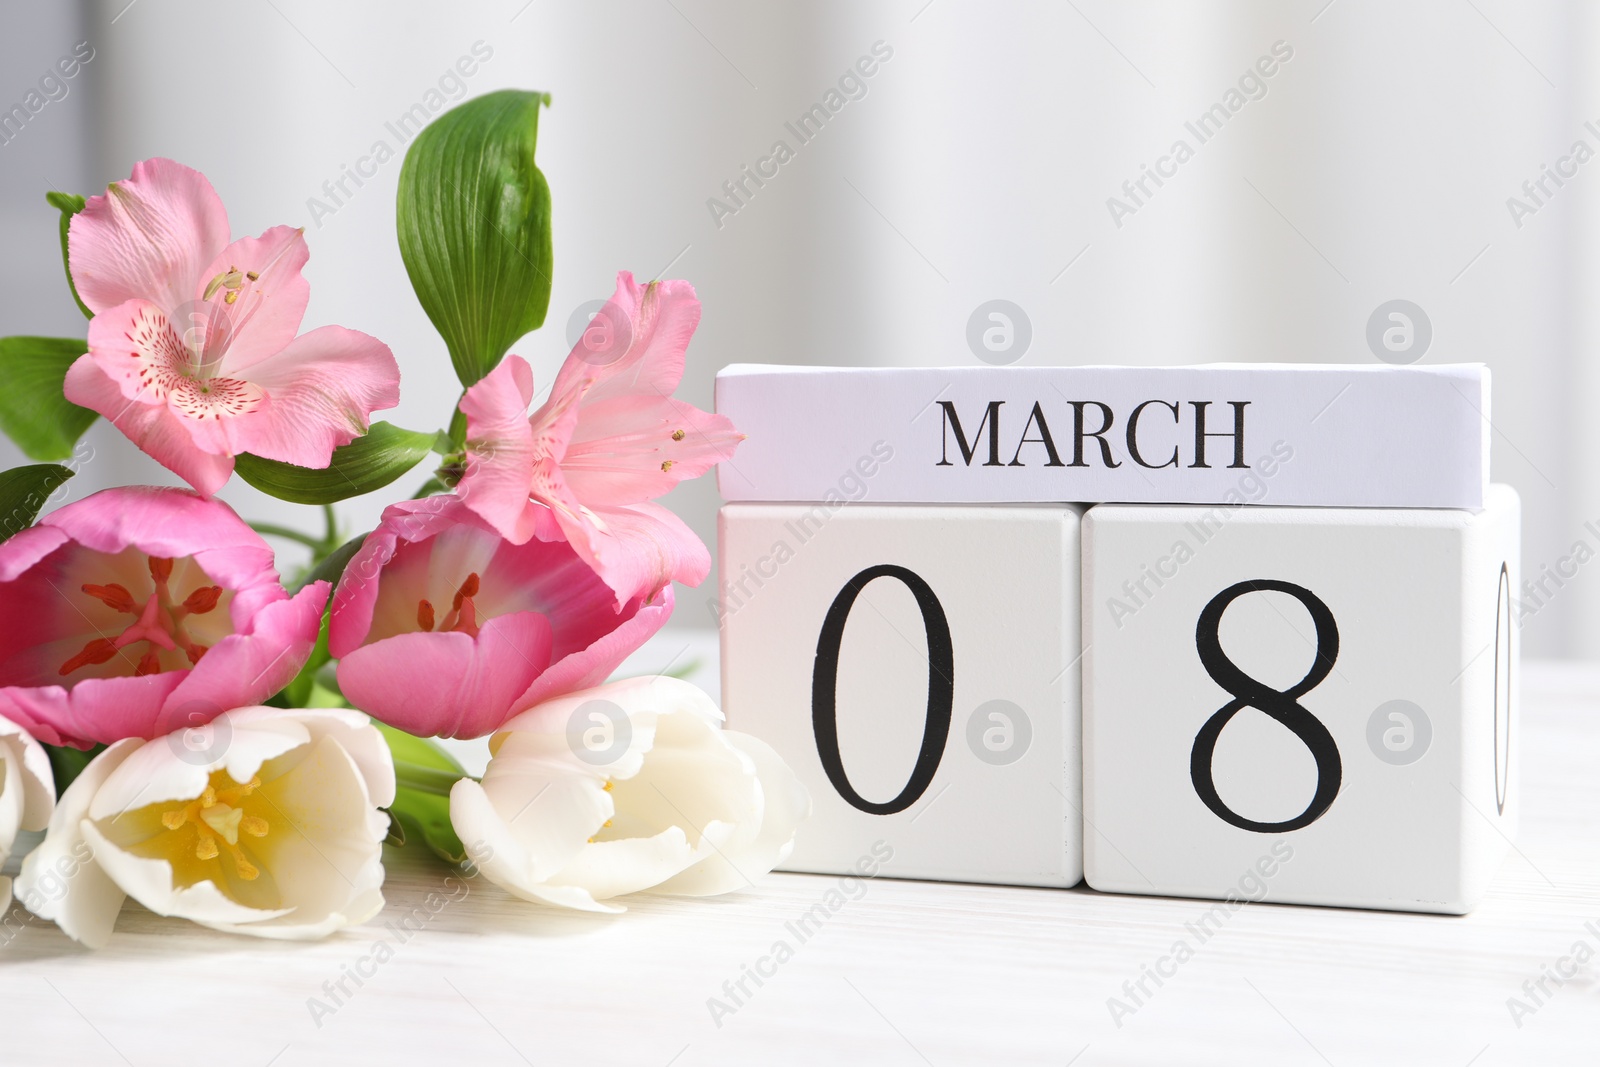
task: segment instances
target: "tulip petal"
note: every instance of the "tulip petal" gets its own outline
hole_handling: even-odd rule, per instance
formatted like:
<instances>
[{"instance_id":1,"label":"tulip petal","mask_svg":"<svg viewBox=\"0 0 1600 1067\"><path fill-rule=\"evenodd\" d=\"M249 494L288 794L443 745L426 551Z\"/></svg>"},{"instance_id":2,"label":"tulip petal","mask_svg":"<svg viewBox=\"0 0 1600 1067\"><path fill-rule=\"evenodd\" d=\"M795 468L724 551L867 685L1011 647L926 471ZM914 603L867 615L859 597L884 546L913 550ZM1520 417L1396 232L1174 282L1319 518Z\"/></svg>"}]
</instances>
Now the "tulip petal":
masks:
<instances>
[{"instance_id":1,"label":"tulip petal","mask_svg":"<svg viewBox=\"0 0 1600 1067\"><path fill-rule=\"evenodd\" d=\"M489 619L477 634L413 632L390 637L352 651L338 662L338 680L342 692L353 705L402 730L424 736L478 737L493 730L508 717L513 701L528 689L550 663L552 635L550 621L537 613L521 612Z\"/></svg>"},{"instance_id":2,"label":"tulip petal","mask_svg":"<svg viewBox=\"0 0 1600 1067\"><path fill-rule=\"evenodd\" d=\"M450 817L485 876L525 899L596 911L607 898L648 890L703 896L746 887L788 853L798 821L809 811L809 797L774 751L752 738L722 731L720 710L701 690L677 679L644 677L624 680L550 700L513 718L491 740L491 760L480 784L464 779L452 791ZM626 716L628 741L600 765L581 757L571 735L573 716L593 702L607 702Z\"/></svg>"},{"instance_id":3,"label":"tulip petal","mask_svg":"<svg viewBox=\"0 0 1600 1067\"><path fill-rule=\"evenodd\" d=\"M112 184L104 195L89 198L83 211L71 219L68 241L72 278L82 302L98 315L131 299L150 299L170 310L190 300L206 266L229 244L229 224L223 204L206 178L199 172L168 159L154 158L135 164L130 178Z\"/></svg>"},{"instance_id":4,"label":"tulip petal","mask_svg":"<svg viewBox=\"0 0 1600 1067\"><path fill-rule=\"evenodd\" d=\"M654 602L639 604L630 616L624 611L612 628L599 634L584 648L566 651L558 647L554 661L512 705L512 712L520 712L559 695L600 685L635 651L664 626L671 616L674 604L673 590L669 586L663 589ZM558 621L558 635L565 637L570 631Z\"/></svg>"},{"instance_id":5,"label":"tulip petal","mask_svg":"<svg viewBox=\"0 0 1600 1067\"><path fill-rule=\"evenodd\" d=\"M254 908L235 902L209 880L182 887L173 885L172 865L162 860L137 856L111 842L94 822L86 820L82 827L84 837L91 847L100 868L123 891L156 915L184 918L205 926L248 924L281 917L294 912L294 907L274 909Z\"/></svg>"},{"instance_id":6,"label":"tulip petal","mask_svg":"<svg viewBox=\"0 0 1600 1067\"><path fill-rule=\"evenodd\" d=\"M107 944L126 895L99 865L83 828L88 825L87 812L102 782L143 742L131 738L113 744L88 764L58 801L42 842L25 857L16 885L17 896L29 911L41 918L54 921L67 935L93 949Z\"/></svg>"},{"instance_id":7,"label":"tulip petal","mask_svg":"<svg viewBox=\"0 0 1600 1067\"><path fill-rule=\"evenodd\" d=\"M228 714L234 728L254 730L273 729L282 730L291 722L297 736L302 736L308 741L330 738L338 743L350 757L361 774L373 806L383 809L393 803L395 792L395 774L390 750L381 733L370 727L370 716L349 708L295 709L289 718L279 708L265 706L236 708ZM387 818L380 817L383 826L379 837L387 836Z\"/></svg>"},{"instance_id":8,"label":"tulip petal","mask_svg":"<svg viewBox=\"0 0 1600 1067\"><path fill-rule=\"evenodd\" d=\"M242 372L251 384L265 391L268 400L261 408L239 418L235 435L240 451L319 470L328 467L334 449L366 433L373 411L394 407L399 401L399 368L389 348L373 337L337 326L325 326L297 337L279 352L257 362Z\"/></svg>"},{"instance_id":9,"label":"tulip petal","mask_svg":"<svg viewBox=\"0 0 1600 1067\"><path fill-rule=\"evenodd\" d=\"M127 738L146 738L157 735L163 720L163 707L171 692L185 679L187 671L165 671L141 677L87 678L71 686L8 686L0 689L0 715L21 725L43 744L88 748L97 743L111 743Z\"/></svg>"},{"instance_id":10,"label":"tulip petal","mask_svg":"<svg viewBox=\"0 0 1600 1067\"><path fill-rule=\"evenodd\" d=\"M293 905L292 918L275 917L269 924L254 923L248 928L206 923L237 932L294 939L319 937L335 927L369 919L382 905L381 845L388 821L378 814L358 766L340 743L327 736L303 749L291 770L266 782L261 789L272 810L273 832L253 845L263 870L270 870L285 903Z\"/></svg>"},{"instance_id":11,"label":"tulip petal","mask_svg":"<svg viewBox=\"0 0 1600 1067\"><path fill-rule=\"evenodd\" d=\"M587 890L577 886L553 887L544 882L534 873L538 868L537 842L525 843L524 836L533 832L532 826L522 826L519 812L503 817L482 786L465 777L454 785L450 799L451 822L466 845L469 857L486 878L515 895L524 899L582 910L618 914L623 908L598 902Z\"/></svg>"},{"instance_id":12,"label":"tulip petal","mask_svg":"<svg viewBox=\"0 0 1600 1067\"><path fill-rule=\"evenodd\" d=\"M20 727L0 717L0 866L7 862L20 829L41 830L48 824L55 799L53 778L48 759L42 747ZM0 877L0 915L9 908L12 898L10 877Z\"/></svg>"},{"instance_id":13,"label":"tulip petal","mask_svg":"<svg viewBox=\"0 0 1600 1067\"><path fill-rule=\"evenodd\" d=\"M811 814L810 796L793 771L768 744L752 736L734 731L723 731L723 739L749 759L759 782L761 801L761 819L717 852L655 888L657 892L691 896L718 895L747 887L751 878L767 872L782 863L792 850L797 827Z\"/></svg>"},{"instance_id":14,"label":"tulip petal","mask_svg":"<svg viewBox=\"0 0 1600 1067\"><path fill-rule=\"evenodd\" d=\"M619 605L631 596L641 595L649 599L674 581L695 587L709 574L711 563L708 548L676 514L656 503L646 501L623 507L605 507L594 509L605 529L587 520L558 513L557 519L574 549L616 593Z\"/></svg>"},{"instance_id":15,"label":"tulip petal","mask_svg":"<svg viewBox=\"0 0 1600 1067\"><path fill-rule=\"evenodd\" d=\"M691 844L683 827L673 825L652 836L596 842L587 847L563 870L543 886L551 888L570 886L580 888L598 901L651 889L712 853L715 835L725 834L731 829L723 824L709 824L698 845Z\"/></svg>"},{"instance_id":16,"label":"tulip petal","mask_svg":"<svg viewBox=\"0 0 1600 1067\"><path fill-rule=\"evenodd\" d=\"M44 517L40 524L62 532L82 546L111 555L133 546L146 555L169 558L193 557L211 578L240 594L256 588L279 586L270 545L224 502L207 500L180 488L132 486L106 490L62 507ZM276 599L285 598L280 586Z\"/></svg>"},{"instance_id":17,"label":"tulip petal","mask_svg":"<svg viewBox=\"0 0 1600 1067\"><path fill-rule=\"evenodd\" d=\"M287 685L305 664L317 640L321 616L329 594L329 583L318 581L303 587L295 596L264 605L249 620L247 627L220 640L209 649L165 702L162 733L207 722L224 711L261 702Z\"/></svg>"},{"instance_id":18,"label":"tulip petal","mask_svg":"<svg viewBox=\"0 0 1600 1067\"><path fill-rule=\"evenodd\" d=\"M20 726L0 716L0 745L4 745L7 751L6 775L0 785L6 794L18 796L21 802L16 828L31 831L43 830L48 824L56 799L54 777L48 756L41 745Z\"/></svg>"}]
</instances>

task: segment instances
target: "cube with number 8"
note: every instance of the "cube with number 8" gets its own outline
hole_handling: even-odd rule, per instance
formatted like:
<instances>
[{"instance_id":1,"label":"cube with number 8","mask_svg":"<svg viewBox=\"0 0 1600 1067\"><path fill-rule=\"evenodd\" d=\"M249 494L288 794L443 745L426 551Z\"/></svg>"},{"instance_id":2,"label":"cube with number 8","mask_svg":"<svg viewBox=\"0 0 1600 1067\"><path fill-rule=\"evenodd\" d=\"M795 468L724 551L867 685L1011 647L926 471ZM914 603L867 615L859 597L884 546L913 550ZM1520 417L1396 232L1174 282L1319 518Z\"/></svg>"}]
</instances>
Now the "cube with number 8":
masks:
<instances>
[{"instance_id":1,"label":"cube with number 8","mask_svg":"<svg viewBox=\"0 0 1600 1067\"><path fill-rule=\"evenodd\" d=\"M1079 510L1066 505L993 505L731 504L720 515L719 623L722 637L723 701L730 726L765 739L793 767L813 796L814 814L801 828L787 870L850 874L875 842L894 850L881 872L894 877L1065 887L1081 880L1079 660Z\"/></svg>"},{"instance_id":2,"label":"cube with number 8","mask_svg":"<svg viewBox=\"0 0 1600 1067\"><path fill-rule=\"evenodd\" d=\"M1096 506L1084 519L1084 756L1085 878L1092 887L1109 891L1460 913L1476 905L1516 833L1516 635L1512 596L1519 582L1520 507L1512 489L1494 485L1482 511L1194 506Z\"/></svg>"}]
</instances>

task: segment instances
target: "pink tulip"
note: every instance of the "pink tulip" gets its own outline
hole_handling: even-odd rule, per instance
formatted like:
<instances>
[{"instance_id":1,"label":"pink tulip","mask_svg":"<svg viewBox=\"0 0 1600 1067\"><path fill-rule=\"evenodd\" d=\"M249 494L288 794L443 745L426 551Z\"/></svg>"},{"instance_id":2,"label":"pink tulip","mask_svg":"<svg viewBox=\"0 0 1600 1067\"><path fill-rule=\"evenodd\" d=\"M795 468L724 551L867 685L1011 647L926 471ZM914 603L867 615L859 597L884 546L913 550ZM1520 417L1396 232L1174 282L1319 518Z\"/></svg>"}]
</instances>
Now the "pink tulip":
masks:
<instances>
[{"instance_id":1,"label":"pink tulip","mask_svg":"<svg viewBox=\"0 0 1600 1067\"><path fill-rule=\"evenodd\" d=\"M670 586L651 599L636 595L618 608L611 591L567 543L533 540L513 545L454 496L438 496L391 505L345 571L335 595L329 634L329 651L339 659L338 683L351 704L398 728L419 735L475 737L490 733L516 714L554 696L598 684L668 620L674 603Z\"/></svg>"},{"instance_id":2,"label":"pink tulip","mask_svg":"<svg viewBox=\"0 0 1600 1067\"><path fill-rule=\"evenodd\" d=\"M112 488L58 509L0 546L0 717L14 721L43 743L83 747L133 737L148 739L207 722L228 709L259 703L291 681L310 655L329 592L327 582L315 582L291 597L280 584L270 547L224 503L172 488Z\"/></svg>"},{"instance_id":3,"label":"pink tulip","mask_svg":"<svg viewBox=\"0 0 1600 1067\"><path fill-rule=\"evenodd\" d=\"M534 394L531 369L523 359L512 355L467 392L461 404L468 426L466 471L458 490L463 501L511 542L566 540L615 592L619 604L638 593L650 598L671 580L697 585L710 570L708 549L673 513L651 501L731 456L742 437L727 419L671 398L683 375L686 348L700 317L700 305L687 281L665 281L640 287L629 272L621 272L616 293L566 359L547 401L529 417L526 412Z\"/></svg>"},{"instance_id":4,"label":"pink tulip","mask_svg":"<svg viewBox=\"0 0 1600 1067\"><path fill-rule=\"evenodd\" d=\"M398 404L398 367L388 347L368 335L330 325L296 337L310 294L301 270L309 256L302 230L282 225L231 243L225 207L203 174L159 157L136 164L130 178L113 184L71 220L69 236L70 270L80 298L95 314L88 331L88 352L72 365L64 382L67 399L105 415L140 448L209 497L227 481L240 451L316 469L328 467L333 449L366 432L371 412Z\"/></svg>"}]
</instances>

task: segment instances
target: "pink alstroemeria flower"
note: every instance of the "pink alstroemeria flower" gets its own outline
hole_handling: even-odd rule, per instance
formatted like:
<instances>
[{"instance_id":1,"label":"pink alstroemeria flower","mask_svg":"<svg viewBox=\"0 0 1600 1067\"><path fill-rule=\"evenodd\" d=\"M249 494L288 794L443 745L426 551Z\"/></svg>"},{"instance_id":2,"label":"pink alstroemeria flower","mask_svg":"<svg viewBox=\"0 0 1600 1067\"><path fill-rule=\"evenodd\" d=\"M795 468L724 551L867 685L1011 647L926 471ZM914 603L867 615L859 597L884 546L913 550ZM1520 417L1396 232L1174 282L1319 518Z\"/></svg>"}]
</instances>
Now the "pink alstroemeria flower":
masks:
<instances>
[{"instance_id":1,"label":"pink alstroemeria flower","mask_svg":"<svg viewBox=\"0 0 1600 1067\"><path fill-rule=\"evenodd\" d=\"M296 337L309 297L309 285L300 273L309 256L302 230L282 225L229 244L229 222L221 201L203 174L160 157L136 164L130 178L113 184L70 221L70 270L80 298L96 314L88 329L88 352L72 365L65 380L65 397L107 417L140 448L209 497L228 480L240 451L312 468L327 468L333 449L367 432L371 412L398 404L399 369L388 347L369 335L330 325Z\"/></svg>"},{"instance_id":2,"label":"pink alstroemeria flower","mask_svg":"<svg viewBox=\"0 0 1600 1067\"><path fill-rule=\"evenodd\" d=\"M83 747L133 737L148 739L202 724L229 709L258 703L288 684L311 654L329 592L328 582L314 582L291 597L279 583L270 546L225 504L176 488L131 487L109 489L58 509L0 546L0 716L21 725L42 743Z\"/></svg>"},{"instance_id":3,"label":"pink alstroemeria flower","mask_svg":"<svg viewBox=\"0 0 1600 1067\"><path fill-rule=\"evenodd\" d=\"M411 734L471 738L491 733L516 714L554 696L598 684L669 619L674 603L670 586L650 601L635 595L618 610L610 590L567 543L533 540L513 546L453 495L392 504L346 569L335 594L329 633L329 650L339 660L338 681L344 696L356 707Z\"/></svg>"},{"instance_id":4,"label":"pink alstroemeria flower","mask_svg":"<svg viewBox=\"0 0 1600 1067\"><path fill-rule=\"evenodd\" d=\"M457 489L464 502L513 542L565 540L616 591L618 604L639 593L649 597L672 580L696 586L711 569L708 549L674 513L651 502L687 478L694 478L730 456L743 437L726 418L671 398L683 375L686 348L700 318L700 305L687 281L664 281L640 287L629 272L621 272L616 292L566 359L547 401L530 417L526 414L534 393L531 369L523 359L512 355L467 392L460 406L468 425L466 472Z\"/></svg>"}]
</instances>

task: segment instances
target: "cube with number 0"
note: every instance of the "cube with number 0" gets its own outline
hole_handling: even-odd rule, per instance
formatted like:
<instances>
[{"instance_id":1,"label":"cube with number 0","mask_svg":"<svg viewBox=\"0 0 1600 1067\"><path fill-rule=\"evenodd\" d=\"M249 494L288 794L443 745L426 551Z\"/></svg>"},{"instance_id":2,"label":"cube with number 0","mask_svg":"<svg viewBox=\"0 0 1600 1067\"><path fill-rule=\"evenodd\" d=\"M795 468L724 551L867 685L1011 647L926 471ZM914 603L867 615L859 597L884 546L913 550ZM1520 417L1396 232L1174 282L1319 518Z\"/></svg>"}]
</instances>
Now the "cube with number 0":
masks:
<instances>
[{"instance_id":1,"label":"cube with number 0","mask_svg":"<svg viewBox=\"0 0 1600 1067\"><path fill-rule=\"evenodd\" d=\"M1079 618L1079 510L1067 505L923 506L732 504L721 510L719 599L724 705L730 726L766 740L794 768L811 793L814 809L784 867L807 872L851 873L877 841L894 850L881 871L895 877L1065 887L1081 880Z\"/></svg>"},{"instance_id":2,"label":"cube with number 0","mask_svg":"<svg viewBox=\"0 0 1600 1067\"><path fill-rule=\"evenodd\" d=\"M1086 881L1099 890L1455 913L1473 908L1508 849L1517 825L1517 637L1512 597L1519 580L1520 506L1512 489L1494 485L1482 511L1098 505L1084 519L1084 796Z\"/></svg>"}]
</instances>

